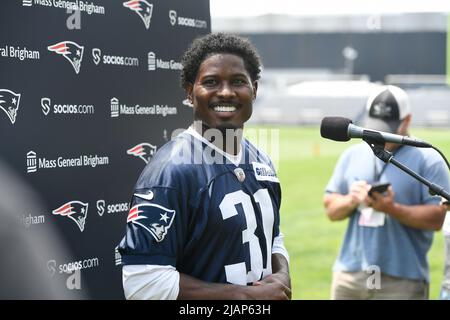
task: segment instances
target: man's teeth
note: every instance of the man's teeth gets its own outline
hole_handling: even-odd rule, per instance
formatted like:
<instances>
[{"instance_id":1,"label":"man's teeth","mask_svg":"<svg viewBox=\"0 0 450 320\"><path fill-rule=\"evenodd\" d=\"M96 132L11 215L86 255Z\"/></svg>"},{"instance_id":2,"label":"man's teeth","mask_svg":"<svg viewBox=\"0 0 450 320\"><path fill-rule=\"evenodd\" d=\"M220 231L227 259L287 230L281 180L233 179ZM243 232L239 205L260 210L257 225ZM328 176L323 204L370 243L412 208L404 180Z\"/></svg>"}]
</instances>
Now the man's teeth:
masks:
<instances>
[{"instance_id":1,"label":"man's teeth","mask_svg":"<svg viewBox=\"0 0 450 320\"><path fill-rule=\"evenodd\" d=\"M232 112L236 111L236 107L234 106L215 106L214 109L214 111L219 112Z\"/></svg>"}]
</instances>

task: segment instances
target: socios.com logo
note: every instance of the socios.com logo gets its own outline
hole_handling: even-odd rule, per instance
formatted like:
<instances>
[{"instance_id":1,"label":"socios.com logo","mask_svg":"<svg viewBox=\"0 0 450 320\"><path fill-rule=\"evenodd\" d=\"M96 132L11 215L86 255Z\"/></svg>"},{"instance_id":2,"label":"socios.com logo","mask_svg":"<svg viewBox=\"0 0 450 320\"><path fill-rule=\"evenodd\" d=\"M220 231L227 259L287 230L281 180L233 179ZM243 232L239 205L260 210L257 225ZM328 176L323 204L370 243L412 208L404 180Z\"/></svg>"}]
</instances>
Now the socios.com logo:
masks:
<instances>
[{"instance_id":1,"label":"socios.com logo","mask_svg":"<svg viewBox=\"0 0 450 320\"><path fill-rule=\"evenodd\" d=\"M54 276L56 272L56 268L57 264L56 265L56 260L49 260L47 263L47 268L49 271L52 278Z\"/></svg>"},{"instance_id":2,"label":"socios.com logo","mask_svg":"<svg viewBox=\"0 0 450 320\"><path fill-rule=\"evenodd\" d=\"M177 20L177 12L174 10L170 10L169 13L169 17L171 25L174 26L176 24Z\"/></svg>"},{"instance_id":3,"label":"socios.com logo","mask_svg":"<svg viewBox=\"0 0 450 320\"><path fill-rule=\"evenodd\" d=\"M103 215L105 211L105 207L106 203L105 200L101 199L96 202L97 211L100 217L101 216Z\"/></svg>"},{"instance_id":4,"label":"socios.com logo","mask_svg":"<svg viewBox=\"0 0 450 320\"><path fill-rule=\"evenodd\" d=\"M51 109L51 99L46 97L42 98L41 99L41 104L42 112L47 116Z\"/></svg>"},{"instance_id":5,"label":"socios.com logo","mask_svg":"<svg viewBox=\"0 0 450 320\"><path fill-rule=\"evenodd\" d=\"M101 50L98 48L93 48L92 51L93 60L96 65L98 65L100 63L101 59Z\"/></svg>"}]
</instances>

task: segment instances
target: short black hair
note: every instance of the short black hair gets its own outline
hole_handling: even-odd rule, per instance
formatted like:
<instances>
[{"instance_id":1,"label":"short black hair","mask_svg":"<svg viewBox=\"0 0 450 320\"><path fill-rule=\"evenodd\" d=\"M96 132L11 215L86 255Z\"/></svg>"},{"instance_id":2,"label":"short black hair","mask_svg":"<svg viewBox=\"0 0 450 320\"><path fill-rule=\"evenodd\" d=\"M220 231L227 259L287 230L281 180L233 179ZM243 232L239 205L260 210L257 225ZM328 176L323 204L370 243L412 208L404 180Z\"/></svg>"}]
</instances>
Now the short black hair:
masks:
<instances>
[{"instance_id":1,"label":"short black hair","mask_svg":"<svg viewBox=\"0 0 450 320\"><path fill-rule=\"evenodd\" d=\"M260 76L261 60L257 52L256 48L252 45L248 39L236 35L223 33L212 33L205 36L196 38L184 54L181 62L183 66L181 74L181 84L183 88L187 88L188 85L194 83L200 66L205 59L212 54L225 53L235 54L243 59L245 67L250 76L252 81L258 80Z\"/></svg>"}]
</instances>

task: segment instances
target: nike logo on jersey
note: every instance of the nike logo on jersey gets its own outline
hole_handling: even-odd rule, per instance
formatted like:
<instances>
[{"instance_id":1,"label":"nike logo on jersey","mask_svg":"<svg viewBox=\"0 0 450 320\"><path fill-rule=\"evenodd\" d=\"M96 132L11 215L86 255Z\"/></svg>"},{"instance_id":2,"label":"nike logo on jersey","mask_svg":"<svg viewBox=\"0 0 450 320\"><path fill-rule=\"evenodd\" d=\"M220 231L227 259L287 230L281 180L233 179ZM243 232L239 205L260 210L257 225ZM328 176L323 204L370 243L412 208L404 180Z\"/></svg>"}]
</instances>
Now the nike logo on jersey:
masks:
<instances>
[{"instance_id":1,"label":"nike logo on jersey","mask_svg":"<svg viewBox=\"0 0 450 320\"><path fill-rule=\"evenodd\" d=\"M142 194L134 193L134 196L138 197L145 200L152 200L154 197L154 193L151 191L150 191L146 194Z\"/></svg>"}]
</instances>

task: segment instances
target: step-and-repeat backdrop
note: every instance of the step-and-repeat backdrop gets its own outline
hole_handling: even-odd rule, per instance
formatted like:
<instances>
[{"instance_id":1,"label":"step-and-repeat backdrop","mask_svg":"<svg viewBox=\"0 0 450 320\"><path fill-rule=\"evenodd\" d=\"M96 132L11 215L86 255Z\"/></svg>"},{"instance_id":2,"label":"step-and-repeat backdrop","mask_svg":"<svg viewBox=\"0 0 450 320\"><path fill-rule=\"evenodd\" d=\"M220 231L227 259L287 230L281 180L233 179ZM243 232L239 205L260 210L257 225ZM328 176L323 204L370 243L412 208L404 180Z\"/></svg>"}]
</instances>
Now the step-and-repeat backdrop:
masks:
<instances>
[{"instance_id":1,"label":"step-and-repeat backdrop","mask_svg":"<svg viewBox=\"0 0 450 320\"><path fill-rule=\"evenodd\" d=\"M180 85L180 60L183 52L195 37L210 32L209 0L186 1L182 0L85 0L2 0L0 6L0 256L0 298L123 299L120 262L114 249L124 234L129 202L133 187L141 171L159 147L169 140L174 130L187 127L192 119L192 110Z\"/></svg>"}]
</instances>

